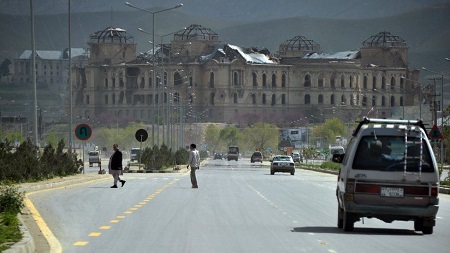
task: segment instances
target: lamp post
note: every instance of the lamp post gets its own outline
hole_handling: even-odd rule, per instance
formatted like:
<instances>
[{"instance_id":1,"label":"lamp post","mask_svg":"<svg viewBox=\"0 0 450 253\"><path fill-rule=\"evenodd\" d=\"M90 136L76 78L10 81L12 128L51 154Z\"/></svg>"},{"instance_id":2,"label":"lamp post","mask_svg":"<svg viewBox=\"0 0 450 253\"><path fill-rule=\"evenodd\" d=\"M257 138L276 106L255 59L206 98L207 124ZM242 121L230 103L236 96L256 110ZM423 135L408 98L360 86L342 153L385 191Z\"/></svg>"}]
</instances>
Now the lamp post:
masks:
<instances>
[{"instance_id":1,"label":"lamp post","mask_svg":"<svg viewBox=\"0 0 450 253\"><path fill-rule=\"evenodd\" d=\"M164 95L164 89L167 89L167 91L166 94L170 94L170 89L168 89L168 75L166 80L164 66L164 59L161 58L162 70L162 85L163 89L162 92L162 96L163 118L165 117L167 124L167 128L165 128L164 119L163 122L163 144L166 140L166 144L170 145L170 140L169 136L170 132L169 111L170 110L168 101L166 101L166 113L164 113L164 99L166 98ZM160 49L162 53L164 48L163 39L168 36L178 33L179 31L174 32L163 35L154 34L146 31L142 28L138 28L139 31L146 34L159 37L161 42L160 43L161 49ZM169 62L171 57L172 56L170 51L169 54ZM154 45L154 41L150 42Z\"/></svg>"},{"instance_id":2,"label":"lamp post","mask_svg":"<svg viewBox=\"0 0 450 253\"><path fill-rule=\"evenodd\" d=\"M152 144L154 147L155 141L155 122L156 103L155 99L156 89L156 85L155 64L155 43L154 43L153 42L152 56L152 62L153 70L152 74L153 102L153 109L152 130ZM126 5L132 8L133 8L152 14L152 33L151 33L153 37L152 40L154 42L155 40L155 14L156 14L178 8L182 7L184 5L181 3L176 5L176 6L156 11L151 11L138 7L135 6L128 2L125 2ZM158 139L159 141L159 137L158 135ZM159 130L159 125L158 128Z\"/></svg>"},{"instance_id":3,"label":"lamp post","mask_svg":"<svg viewBox=\"0 0 450 253\"><path fill-rule=\"evenodd\" d=\"M444 119L443 120L444 110L444 91L443 87L444 79L444 75L440 73L430 70L424 67L422 67L423 70L427 72L441 76L441 105L440 103L441 111L441 131L443 131L444 127L443 125ZM443 140L441 140L440 157L441 166L443 166L443 154L444 156L443 147Z\"/></svg>"},{"instance_id":4,"label":"lamp post","mask_svg":"<svg viewBox=\"0 0 450 253\"><path fill-rule=\"evenodd\" d=\"M70 91L69 98L69 104L70 102L69 109L70 110L69 115L70 119L69 120L69 153L73 152L72 151L73 141L73 135L72 131L73 123L72 117L73 119L73 109L72 92L73 94L72 87L72 75L71 68L72 64L71 45L71 1L69 0L68 3L68 45L69 49L68 56L68 67L69 71L68 75L69 79L69 93Z\"/></svg>"}]
</instances>

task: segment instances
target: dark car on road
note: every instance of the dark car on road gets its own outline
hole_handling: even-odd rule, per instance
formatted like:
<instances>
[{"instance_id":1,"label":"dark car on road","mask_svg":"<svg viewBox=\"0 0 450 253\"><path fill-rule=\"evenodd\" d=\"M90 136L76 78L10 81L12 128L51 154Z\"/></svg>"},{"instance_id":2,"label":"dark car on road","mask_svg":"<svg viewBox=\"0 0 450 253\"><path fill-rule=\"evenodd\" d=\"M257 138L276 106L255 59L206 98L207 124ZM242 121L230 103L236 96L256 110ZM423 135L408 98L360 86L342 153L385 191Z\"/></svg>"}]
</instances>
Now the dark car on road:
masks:
<instances>
[{"instance_id":1,"label":"dark car on road","mask_svg":"<svg viewBox=\"0 0 450 253\"><path fill-rule=\"evenodd\" d=\"M263 155L260 151L256 151L252 154L251 159L251 163L260 162L262 163L263 161Z\"/></svg>"},{"instance_id":2,"label":"dark car on road","mask_svg":"<svg viewBox=\"0 0 450 253\"><path fill-rule=\"evenodd\" d=\"M214 160L218 159L222 160L223 159L223 155L220 153L215 153L214 156Z\"/></svg>"}]
</instances>

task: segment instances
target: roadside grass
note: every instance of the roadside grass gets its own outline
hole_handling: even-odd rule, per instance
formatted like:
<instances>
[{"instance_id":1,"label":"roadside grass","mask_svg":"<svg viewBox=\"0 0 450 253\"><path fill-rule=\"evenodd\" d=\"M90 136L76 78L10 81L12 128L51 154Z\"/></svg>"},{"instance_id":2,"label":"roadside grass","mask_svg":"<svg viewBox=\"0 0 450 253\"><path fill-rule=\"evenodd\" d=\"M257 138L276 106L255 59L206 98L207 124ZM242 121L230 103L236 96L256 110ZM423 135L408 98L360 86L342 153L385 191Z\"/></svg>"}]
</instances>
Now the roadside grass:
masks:
<instances>
[{"instance_id":1,"label":"roadside grass","mask_svg":"<svg viewBox=\"0 0 450 253\"><path fill-rule=\"evenodd\" d=\"M20 224L16 214L9 212L3 212L1 213L0 214L0 252L10 248L14 243L19 242L22 238L22 233L20 232L19 225Z\"/></svg>"}]
</instances>

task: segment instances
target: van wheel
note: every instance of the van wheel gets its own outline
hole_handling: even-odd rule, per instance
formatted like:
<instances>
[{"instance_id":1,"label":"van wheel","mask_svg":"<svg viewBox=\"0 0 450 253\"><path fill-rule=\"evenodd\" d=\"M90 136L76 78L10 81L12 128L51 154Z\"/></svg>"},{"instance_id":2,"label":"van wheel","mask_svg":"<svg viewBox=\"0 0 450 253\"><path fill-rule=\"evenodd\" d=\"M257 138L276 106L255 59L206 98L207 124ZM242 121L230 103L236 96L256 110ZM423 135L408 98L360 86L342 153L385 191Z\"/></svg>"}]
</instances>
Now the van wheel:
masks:
<instances>
[{"instance_id":1,"label":"van wheel","mask_svg":"<svg viewBox=\"0 0 450 253\"><path fill-rule=\"evenodd\" d=\"M293 172L292 170L290 174L293 175L294 175L295 171L293 169Z\"/></svg>"},{"instance_id":2,"label":"van wheel","mask_svg":"<svg viewBox=\"0 0 450 253\"><path fill-rule=\"evenodd\" d=\"M423 226L422 230L423 234L432 234L433 232L433 228L435 227L431 226Z\"/></svg>"},{"instance_id":3,"label":"van wheel","mask_svg":"<svg viewBox=\"0 0 450 253\"><path fill-rule=\"evenodd\" d=\"M338 228L342 229L343 227L344 222L343 217L343 213L344 213L342 209L338 206L338 211L337 226Z\"/></svg>"},{"instance_id":4,"label":"van wheel","mask_svg":"<svg viewBox=\"0 0 450 253\"><path fill-rule=\"evenodd\" d=\"M422 231L424 226L423 225L423 219L418 219L414 220L414 230L417 231Z\"/></svg>"},{"instance_id":5,"label":"van wheel","mask_svg":"<svg viewBox=\"0 0 450 253\"><path fill-rule=\"evenodd\" d=\"M343 214L343 230L348 232L353 231L354 227L354 222L355 222L354 218L354 214L344 211Z\"/></svg>"}]
</instances>

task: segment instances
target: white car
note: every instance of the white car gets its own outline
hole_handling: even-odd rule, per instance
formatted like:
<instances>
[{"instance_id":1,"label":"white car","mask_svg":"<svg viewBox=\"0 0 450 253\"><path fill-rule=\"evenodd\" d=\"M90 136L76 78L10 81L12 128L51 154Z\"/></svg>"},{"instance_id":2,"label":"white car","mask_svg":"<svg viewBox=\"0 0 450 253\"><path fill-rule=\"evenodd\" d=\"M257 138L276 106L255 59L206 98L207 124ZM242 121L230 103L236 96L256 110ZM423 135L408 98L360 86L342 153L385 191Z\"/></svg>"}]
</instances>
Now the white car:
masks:
<instances>
[{"instance_id":1,"label":"white car","mask_svg":"<svg viewBox=\"0 0 450 253\"><path fill-rule=\"evenodd\" d=\"M274 175L275 172L284 172L289 173L292 175L296 174L295 173L295 164L291 156L287 155L276 155L271 159L271 163L270 170L271 175Z\"/></svg>"}]
</instances>

